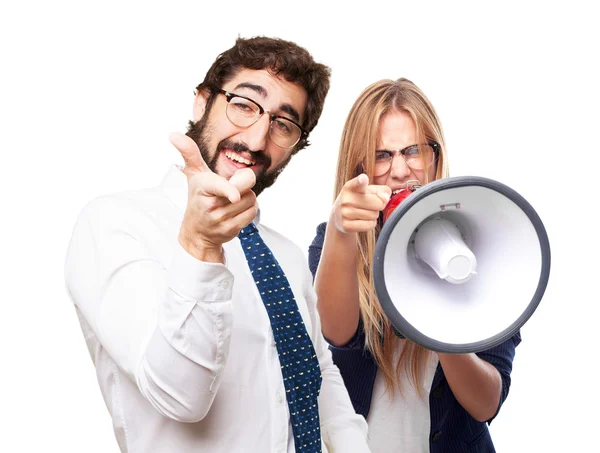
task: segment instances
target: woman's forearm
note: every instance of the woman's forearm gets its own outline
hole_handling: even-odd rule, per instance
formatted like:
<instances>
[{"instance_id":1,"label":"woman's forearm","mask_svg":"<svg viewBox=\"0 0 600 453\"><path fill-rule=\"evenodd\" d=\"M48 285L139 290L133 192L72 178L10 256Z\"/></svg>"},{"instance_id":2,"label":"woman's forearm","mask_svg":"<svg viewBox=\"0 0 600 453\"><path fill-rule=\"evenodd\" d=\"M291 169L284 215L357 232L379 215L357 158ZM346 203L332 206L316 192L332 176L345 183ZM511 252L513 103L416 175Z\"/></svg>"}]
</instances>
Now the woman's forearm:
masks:
<instances>
[{"instance_id":1,"label":"woman's forearm","mask_svg":"<svg viewBox=\"0 0 600 453\"><path fill-rule=\"evenodd\" d=\"M357 258L356 233L345 233L338 230L330 221L326 230L323 248L319 265L315 279L315 288L318 298L317 306L321 320L323 334L332 344L339 346L347 343L355 333L358 325L359 317L359 308L358 285L356 266Z\"/></svg>"},{"instance_id":2,"label":"woman's forearm","mask_svg":"<svg viewBox=\"0 0 600 453\"><path fill-rule=\"evenodd\" d=\"M438 353L439 360L449 385L456 399L471 416L477 420L483 422L492 418L497 413L502 387L502 380L499 372L495 367L473 353L467 354L448 354Z\"/></svg>"}]
</instances>

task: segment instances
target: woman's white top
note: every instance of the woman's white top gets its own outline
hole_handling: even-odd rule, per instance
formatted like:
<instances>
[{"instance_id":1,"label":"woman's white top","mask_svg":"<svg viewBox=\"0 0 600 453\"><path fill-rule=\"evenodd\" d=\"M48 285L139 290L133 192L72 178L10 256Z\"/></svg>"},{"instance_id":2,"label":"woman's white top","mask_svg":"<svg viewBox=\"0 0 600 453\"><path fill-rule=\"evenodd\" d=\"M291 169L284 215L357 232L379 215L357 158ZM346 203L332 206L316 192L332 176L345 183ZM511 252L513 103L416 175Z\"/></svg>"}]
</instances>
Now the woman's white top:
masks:
<instances>
[{"instance_id":1,"label":"woman's white top","mask_svg":"<svg viewBox=\"0 0 600 453\"><path fill-rule=\"evenodd\" d=\"M368 442L372 453L424 453L429 452L430 419L429 396L433 379L438 362L437 354L431 353L426 363L421 383L422 397L418 395L406 372L401 373L400 385L401 393L397 388L392 398L391 392L387 392L382 371L378 370L374 385L373 394L369 413L367 418L368 428ZM397 339L397 345L394 356L394 362L398 361L405 340Z\"/></svg>"}]
</instances>

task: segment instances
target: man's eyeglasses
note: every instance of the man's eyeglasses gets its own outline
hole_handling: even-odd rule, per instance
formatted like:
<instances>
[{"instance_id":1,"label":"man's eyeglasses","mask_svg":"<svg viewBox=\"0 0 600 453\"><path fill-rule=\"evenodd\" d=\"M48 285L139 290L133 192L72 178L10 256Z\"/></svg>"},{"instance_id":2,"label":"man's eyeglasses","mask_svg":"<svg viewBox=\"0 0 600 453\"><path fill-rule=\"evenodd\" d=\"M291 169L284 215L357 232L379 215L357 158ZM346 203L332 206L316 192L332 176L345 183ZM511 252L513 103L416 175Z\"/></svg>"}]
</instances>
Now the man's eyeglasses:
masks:
<instances>
[{"instance_id":1,"label":"man's eyeglasses","mask_svg":"<svg viewBox=\"0 0 600 453\"><path fill-rule=\"evenodd\" d=\"M269 135L274 144L282 148L291 149L299 142L301 138L306 138L309 134L299 124L288 118L265 111L262 106L249 98L220 89L217 89L219 93L225 95L227 100L226 114L229 120L235 125L241 127L248 127L257 122L264 113L268 113L270 117Z\"/></svg>"},{"instance_id":2,"label":"man's eyeglasses","mask_svg":"<svg viewBox=\"0 0 600 453\"><path fill-rule=\"evenodd\" d=\"M397 154L401 154L409 168L413 170L420 171L428 169L436 160L439 154L440 145L437 142L431 141L426 144L414 144L399 150L377 150L375 160L374 176L381 176L387 173L391 167L393 159Z\"/></svg>"}]
</instances>

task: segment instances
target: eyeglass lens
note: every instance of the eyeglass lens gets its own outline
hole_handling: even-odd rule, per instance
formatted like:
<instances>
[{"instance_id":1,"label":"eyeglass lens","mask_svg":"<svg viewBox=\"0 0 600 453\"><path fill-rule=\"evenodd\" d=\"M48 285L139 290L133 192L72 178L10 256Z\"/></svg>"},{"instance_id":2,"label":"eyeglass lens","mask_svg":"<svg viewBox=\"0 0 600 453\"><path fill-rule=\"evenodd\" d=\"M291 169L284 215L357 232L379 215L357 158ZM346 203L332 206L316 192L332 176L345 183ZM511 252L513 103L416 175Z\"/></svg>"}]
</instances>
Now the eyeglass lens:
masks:
<instances>
[{"instance_id":1,"label":"eyeglass lens","mask_svg":"<svg viewBox=\"0 0 600 453\"><path fill-rule=\"evenodd\" d=\"M419 171L428 168L434 161L435 155L433 147L427 144L420 144L411 146L399 151L380 150L376 152L375 169L375 176L380 176L386 173L390 170L393 159L396 154L401 154L407 165L413 170Z\"/></svg>"},{"instance_id":2,"label":"eyeglass lens","mask_svg":"<svg viewBox=\"0 0 600 453\"><path fill-rule=\"evenodd\" d=\"M247 127L253 124L260 118L261 110L259 106L251 101L244 98L233 96L227 106L226 114L230 121L234 124L241 127ZM301 135L301 131L296 124L282 117L272 117L269 130L269 134L272 141L277 145L284 148L289 148L298 143Z\"/></svg>"}]
</instances>

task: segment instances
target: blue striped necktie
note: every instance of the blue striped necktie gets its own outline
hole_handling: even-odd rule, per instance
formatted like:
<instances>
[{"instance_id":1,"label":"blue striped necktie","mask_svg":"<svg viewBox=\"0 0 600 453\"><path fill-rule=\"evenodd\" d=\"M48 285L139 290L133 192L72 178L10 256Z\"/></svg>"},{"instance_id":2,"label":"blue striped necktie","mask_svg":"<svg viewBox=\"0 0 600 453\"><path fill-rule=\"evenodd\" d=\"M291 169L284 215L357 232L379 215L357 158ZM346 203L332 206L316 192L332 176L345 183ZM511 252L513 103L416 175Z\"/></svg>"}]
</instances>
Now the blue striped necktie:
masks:
<instances>
[{"instance_id":1,"label":"blue striped necktie","mask_svg":"<svg viewBox=\"0 0 600 453\"><path fill-rule=\"evenodd\" d=\"M321 383L320 366L311 340L305 326L289 283L282 269L271 251L261 238L255 225L251 223L240 231L238 235L252 274L268 314L278 352L290 415L296 453L321 453L321 440L318 407L318 399Z\"/></svg>"}]
</instances>

